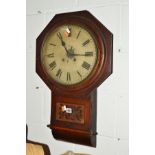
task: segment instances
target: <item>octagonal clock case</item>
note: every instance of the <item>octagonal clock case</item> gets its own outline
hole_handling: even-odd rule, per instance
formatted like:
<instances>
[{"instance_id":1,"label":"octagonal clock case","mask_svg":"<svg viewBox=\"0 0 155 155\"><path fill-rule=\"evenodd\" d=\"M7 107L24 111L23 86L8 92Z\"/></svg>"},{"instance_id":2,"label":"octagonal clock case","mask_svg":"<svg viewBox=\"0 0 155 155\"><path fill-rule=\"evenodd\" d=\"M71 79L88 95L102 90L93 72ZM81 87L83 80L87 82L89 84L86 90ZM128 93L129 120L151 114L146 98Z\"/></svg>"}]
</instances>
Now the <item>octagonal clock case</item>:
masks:
<instances>
[{"instance_id":1,"label":"octagonal clock case","mask_svg":"<svg viewBox=\"0 0 155 155\"><path fill-rule=\"evenodd\" d=\"M45 28L38 37L36 41L36 72L49 88L51 91L52 100L51 101L51 120L48 126L50 128L55 139L96 147L96 137L97 133L96 131L97 109L97 87L109 77L112 73L112 67L113 37L112 33L99 21L90 13L87 11L77 11L79 12L64 13L55 15L54 17Z\"/></svg>"}]
</instances>

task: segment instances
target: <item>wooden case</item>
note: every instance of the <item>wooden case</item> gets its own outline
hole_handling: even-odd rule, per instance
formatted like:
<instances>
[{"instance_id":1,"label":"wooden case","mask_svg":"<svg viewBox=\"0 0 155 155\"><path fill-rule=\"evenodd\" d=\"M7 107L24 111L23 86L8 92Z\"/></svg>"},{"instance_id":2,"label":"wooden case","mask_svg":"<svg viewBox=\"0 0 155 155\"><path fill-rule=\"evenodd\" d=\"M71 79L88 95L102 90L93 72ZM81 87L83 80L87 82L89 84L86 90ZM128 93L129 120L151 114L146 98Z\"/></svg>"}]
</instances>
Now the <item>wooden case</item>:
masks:
<instances>
[{"instance_id":1,"label":"wooden case","mask_svg":"<svg viewBox=\"0 0 155 155\"><path fill-rule=\"evenodd\" d=\"M112 62L113 40L113 36L111 32L104 26L93 16L87 11L81 11L77 12L58 14L54 16L54 17L41 33L37 39L36 44L36 72L46 84L52 92L51 111L51 121L49 126L52 130L53 136L57 139L80 144L96 147L96 119L97 111L96 113L97 105L97 90L96 92L97 87L111 75L112 71ZM69 24L78 24L83 26L90 30L97 41L98 51L98 60L95 68L89 77L89 78L78 84L73 85L65 86L54 81L47 75L43 69L41 62L41 50L44 39L48 34L51 31L56 28L56 27L66 23ZM68 107L71 111L72 108L73 113L69 115L70 114L64 114L60 109L64 106Z\"/></svg>"}]
</instances>

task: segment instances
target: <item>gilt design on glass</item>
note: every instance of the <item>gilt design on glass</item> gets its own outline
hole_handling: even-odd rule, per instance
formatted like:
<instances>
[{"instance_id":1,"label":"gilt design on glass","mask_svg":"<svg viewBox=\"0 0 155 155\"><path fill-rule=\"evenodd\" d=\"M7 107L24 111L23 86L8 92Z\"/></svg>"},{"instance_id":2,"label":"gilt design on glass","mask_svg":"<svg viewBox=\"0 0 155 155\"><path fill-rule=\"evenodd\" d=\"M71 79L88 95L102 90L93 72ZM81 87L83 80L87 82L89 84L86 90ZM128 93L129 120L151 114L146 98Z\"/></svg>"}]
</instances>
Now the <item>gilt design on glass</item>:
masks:
<instances>
[{"instance_id":1,"label":"gilt design on glass","mask_svg":"<svg viewBox=\"0 0 155 155\"><path fill-rule=\"evenodd\" d=\"M69 122L76 123L84 124L84 106L82 105L71 104L65 103L57 103L56 106L56 120Z\"/></svg>"},{"instance_id":2,"label":"gilt design on glass","mask_svg":"<svg viewBox=\"0 0 155 155\"><path fill-rule=\"evenodd\" d=\"M91 33L85 28L81 26L71 24L73 25L62 25L58 27L49 33L46 37L42 46L41 60L44 70L48 75L51 78L58 83L65 85L72 85L77 84L88 78L91 74L96 65L98 52L97 48L96 41Z\"/></svg>"}]
</instances>

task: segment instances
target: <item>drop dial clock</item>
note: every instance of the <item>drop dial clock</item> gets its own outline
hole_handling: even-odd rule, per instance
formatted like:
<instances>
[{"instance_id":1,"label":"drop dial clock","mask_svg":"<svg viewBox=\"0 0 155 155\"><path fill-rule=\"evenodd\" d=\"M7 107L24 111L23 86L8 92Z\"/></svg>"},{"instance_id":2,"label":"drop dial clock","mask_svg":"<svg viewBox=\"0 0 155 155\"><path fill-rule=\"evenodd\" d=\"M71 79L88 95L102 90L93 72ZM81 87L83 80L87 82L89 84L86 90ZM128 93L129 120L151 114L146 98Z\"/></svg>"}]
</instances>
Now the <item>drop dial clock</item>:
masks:
<instances>
[{"instance_id":1,"label":"drop dial clock","mask_svg":"<svg viewBox=\"0 0 155 155\"><path fill-rule=\"evenodd\" d=\"M97 87L109 77L112 73L112 62L113 40L113 34L99 21L90 13L87 11L80 11L78 12L64 13L55 15L54 17L45 28L38 37L36 41L36 72L49 88L51 91L51 119L48 127L50 128L55 139L89 146L96 147L96 137L97 133L96 129L97 115Z\"/></svg>"}]
</instances>

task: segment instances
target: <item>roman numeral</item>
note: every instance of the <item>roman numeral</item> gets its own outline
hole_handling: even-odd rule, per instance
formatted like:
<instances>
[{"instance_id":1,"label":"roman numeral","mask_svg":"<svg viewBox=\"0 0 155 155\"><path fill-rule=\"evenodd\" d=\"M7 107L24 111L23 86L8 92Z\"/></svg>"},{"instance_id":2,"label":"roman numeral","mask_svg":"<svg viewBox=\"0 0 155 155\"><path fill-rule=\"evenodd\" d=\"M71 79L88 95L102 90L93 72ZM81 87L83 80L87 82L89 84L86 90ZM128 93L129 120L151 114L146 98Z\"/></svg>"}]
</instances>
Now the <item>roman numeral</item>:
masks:
<instances>
[{"instance_id":1,"label":"roman numeral","mask_svg":"<svg viewBox=\"0 0 155 155\"><path fill-rule=\"evenodd\" d=\"M85 52L85 56L93 56L93 52Z\"/></svg>"},{"instance_id":2,"label":"roman numeral","mask_svg":"<svg viewBox=\"0 0 155 155\"><path fill-rule=\"evenodd\" d=\"M55 46L57 46L55 44L51 43L50 44L50 45Z\"/></svg>"},{"instance_id":3,"label":"roman numeral","mask_svg":"<svg viewBox=\"0 0 155 155\"><path fill-rule=\"evenodd\" d=\"M48 54L47 57L52 58L50 57L54 57L54 53L50 53L52 54Z\"/></svg>"},{"instance_id":4,"label":"roman numeral","mask_svg":"<svg viewBox=\"0 0 155 155\"><path fill-rule=\"evenodd\" d=\"M71 76L69 72L67 72L67 81L71 81Z\"/></svg>"},{"instance_id":5,"label":"roman numeral","mask_svg":"<svg viewBox=\"0 0 155 155\"><path fill-rule=\"evenodd\" d=\"M91 65L88 63L84 61L82 65L82 67L88 70L89 70Z\"/></svg>"},{"instance_id":6,"label":"roman numeral","mask_svg":"<svg viewBox=\"0 0 155 155\"><path fill-rule=\"evenodd\" d=\"M78 70L77 73L82 79L82 76Z\"/></svg>"},{"instance_id":7,"label":"roman numeral","mask_svg":"<svg viewBox=\"0 0 155 155\"><path fill-rule=\"evenodd\" d=\"M50 69L52 69L53 70L56 66L56 62L54 60L53 62L49 64Z\"/></svg>"},{"instance_id":8,"label":"roman numeral","mask_svg":"<svg viewBox=\"0 0 155 155\"><path fill-rule=\"evenodd\" d=\"M60 78L62 73L61 69L59 69L56 74L57 77Z\"/></svg>"},{"instance_id":9,"label":"roman numeral","mask_svg":"<svg viewBox=\"0 0 155 155\"><path fill-rule=\"evenodd\" d=\"M84 46L88 44L90 41L89 39L85 41L85 43L84 41L82 45Z\"/></svg>"},{"instance_id":10,"label":"roman numeral","mask_svg":"<svg viewBox=\"0 0 155 155\"><path fill-rule=\"evenodd\" d=\"M80 35L81 31L79 31L76 38L78 39L79 35Z\"/></svg>"}]
</instances>

